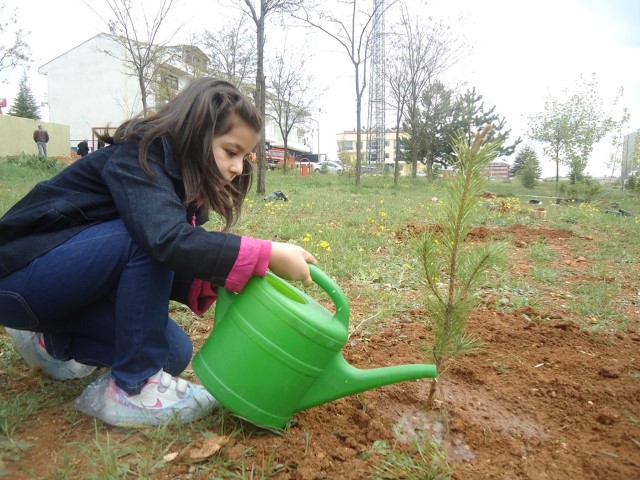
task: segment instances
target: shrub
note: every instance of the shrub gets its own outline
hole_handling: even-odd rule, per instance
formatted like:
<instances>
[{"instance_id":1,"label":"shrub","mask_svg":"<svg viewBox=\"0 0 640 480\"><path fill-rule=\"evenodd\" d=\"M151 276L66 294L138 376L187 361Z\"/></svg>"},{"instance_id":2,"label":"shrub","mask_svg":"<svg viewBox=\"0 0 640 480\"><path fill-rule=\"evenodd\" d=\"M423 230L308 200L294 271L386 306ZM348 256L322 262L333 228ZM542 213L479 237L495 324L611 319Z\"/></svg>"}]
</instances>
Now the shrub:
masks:
<instances>
[{"instance_id":1,"label":"shrub","mask_svg":"<svg viewBox=\"0 0 640 480\"><path fill-rule=\"evenodd\" d=\"M7 157L7 161L9 164L21 167L28 167L53 173L60 171L66 167L66 164L60 160L54 157L43 157L36 155L28 155L23 152L22 154Z\"/></svg>"}]
</instances>

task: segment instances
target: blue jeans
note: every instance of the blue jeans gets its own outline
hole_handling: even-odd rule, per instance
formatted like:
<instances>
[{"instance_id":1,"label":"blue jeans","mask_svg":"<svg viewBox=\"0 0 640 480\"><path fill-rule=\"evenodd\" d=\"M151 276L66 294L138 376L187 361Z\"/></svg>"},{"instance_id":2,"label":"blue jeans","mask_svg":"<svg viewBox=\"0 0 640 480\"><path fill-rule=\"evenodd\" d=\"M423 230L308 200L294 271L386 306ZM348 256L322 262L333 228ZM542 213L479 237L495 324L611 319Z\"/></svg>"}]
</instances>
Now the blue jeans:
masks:
<instances>
[{"instance_id":1,"label":"blue jeans","mask_svg":"<svg viewBox=\"0 0 640 480\"><path fill-rule=\"evenodd\" d=\"M47 157L47 143L45 142L37 142L38 151L38 155L41 156Z\"/></svg>"},{"instance_id":2,"label":"blue jeans","mask_svg":"<svg viewBox=\"0 0 640 480\"><path fill-rule=\"evenodd\" d=\"M160 265L134 243L121 220L114 220L101 223L84 230L14 273L0 279L0 324L13 328L43 332L47 351L55 358L62 360L74 359L84 364L111 367L116 384L130 394L138 393L148 378L162 369L175 376L184 370L191 359L193 348L190 337L167 315L173 272Z\"/></svg>"}]
</instances>

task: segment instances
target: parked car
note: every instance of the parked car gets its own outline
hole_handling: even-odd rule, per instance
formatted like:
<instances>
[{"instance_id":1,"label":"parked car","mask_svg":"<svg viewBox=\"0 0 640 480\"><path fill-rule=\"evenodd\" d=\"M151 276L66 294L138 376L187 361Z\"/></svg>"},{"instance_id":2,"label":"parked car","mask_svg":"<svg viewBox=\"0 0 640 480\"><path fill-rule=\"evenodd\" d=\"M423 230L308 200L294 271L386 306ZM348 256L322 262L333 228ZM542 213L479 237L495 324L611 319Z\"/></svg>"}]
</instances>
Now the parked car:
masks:
<instances>
[{"instance_id":1,"label":"parked car","mask_svg":"<svg viewBox=\"0 0 640 480\"><path fill-rule=\"evenodd\" d=\"M332 161L320 161L313 164L313 172L324 172L339 173L343 171L343 167L339 163Z\"/></svg>"}]
</instances>

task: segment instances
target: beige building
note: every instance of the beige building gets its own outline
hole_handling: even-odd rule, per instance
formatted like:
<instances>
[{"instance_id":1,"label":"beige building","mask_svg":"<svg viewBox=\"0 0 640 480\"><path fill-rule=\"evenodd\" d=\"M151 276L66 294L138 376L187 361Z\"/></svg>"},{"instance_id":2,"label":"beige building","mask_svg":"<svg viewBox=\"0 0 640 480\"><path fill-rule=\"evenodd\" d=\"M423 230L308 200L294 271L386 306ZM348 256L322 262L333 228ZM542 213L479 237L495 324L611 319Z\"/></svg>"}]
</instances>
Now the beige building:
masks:
<instances>
[{"instance_id":1,"label":"beige building","mask_svg":"<svg viewBox=\"0 0 640 480\"><path fill-rule=\"evenodd\" d=\"M357 136L355 129L350 131L345 131L336 134L337 147L339 160L344 164L355 165L357 152L356 148ZM384 163L392 172L395 164L396 142L396 129L387 129L385 132L385 145L384 149L385 153ZM362 132L361 137L362 146L361 150L362 154L362 164L367 165L368 136L367 132ZM402 161L399 164L401 174L405 175L409 175L411 170L411 165ZM400 138L407 138L408 134L404 132L400 132ZM422 170L422 165L418 165L418 169Z\"/></svg>"}]
</instances>

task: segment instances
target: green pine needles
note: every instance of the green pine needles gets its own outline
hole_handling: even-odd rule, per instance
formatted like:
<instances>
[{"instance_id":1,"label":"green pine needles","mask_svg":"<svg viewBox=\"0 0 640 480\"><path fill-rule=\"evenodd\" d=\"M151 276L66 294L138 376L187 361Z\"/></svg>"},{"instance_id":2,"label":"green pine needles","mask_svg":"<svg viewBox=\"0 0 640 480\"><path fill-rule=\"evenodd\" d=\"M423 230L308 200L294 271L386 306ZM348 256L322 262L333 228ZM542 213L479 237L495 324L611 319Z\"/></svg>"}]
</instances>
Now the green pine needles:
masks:
<instances>
[{"instance_id":1,"label":"green pine needles","mask_svg":"<svg viewBox=\"0 0 640 480\"><path fill-rule=\"evenodd\" d=\"M472 308L477 302L474 288L484 271L503 257L503 250L500 245L489 243L478 245L467 238L477 219L480 195L485 191L485 171L497 155L501 142L497 140L484 142L492 125L487 125L482 131L477 133L472 144L468 145L466 137L461 135L452 141L453 151L456 161L456 176L449 180L443 200L442 217L439 223L426 234L422 242L421 253L429 295L426 305L429 315L428 321L434 333L433 357L440 376L446 371L448 359L468 352L478 346L479 342L466 332L466 324ZM432 405L437 385L435 379L429 392L428 405Z\"/></svg>"}]
</instances>

